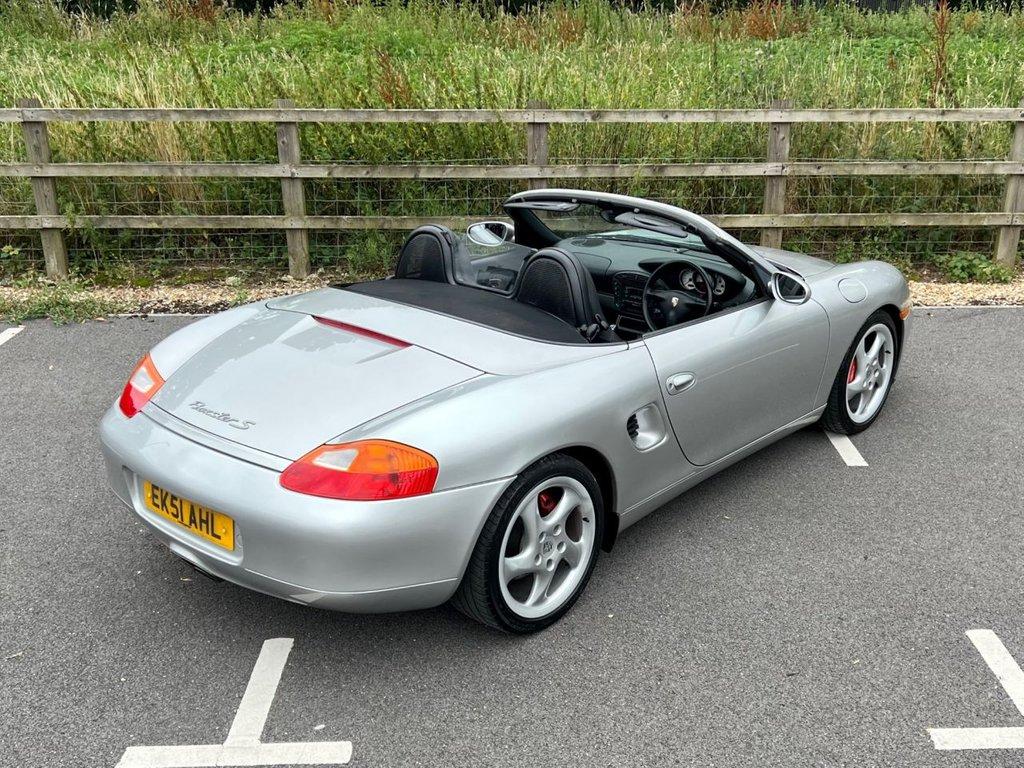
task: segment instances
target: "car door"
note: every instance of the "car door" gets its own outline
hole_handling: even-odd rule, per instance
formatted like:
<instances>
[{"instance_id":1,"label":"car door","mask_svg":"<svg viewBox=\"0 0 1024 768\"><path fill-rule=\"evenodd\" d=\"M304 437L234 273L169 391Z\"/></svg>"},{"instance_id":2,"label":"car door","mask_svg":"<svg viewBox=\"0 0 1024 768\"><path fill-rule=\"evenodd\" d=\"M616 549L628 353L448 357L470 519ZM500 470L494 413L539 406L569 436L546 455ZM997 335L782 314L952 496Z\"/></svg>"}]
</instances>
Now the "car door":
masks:
<instances>
[{"instance_id":1,"label":"car door","mask_svg":"<svg viewBox=\"0 0 1024 768\"><path fill-rule=\"evenodd\" d=\"M827 351L829 333L827 315L815 301L795 304L776 299L764 299L644 337L658 374L672 428L687 459L697 465L710 464L812 411Z\"/></svg>"}]
</instances>

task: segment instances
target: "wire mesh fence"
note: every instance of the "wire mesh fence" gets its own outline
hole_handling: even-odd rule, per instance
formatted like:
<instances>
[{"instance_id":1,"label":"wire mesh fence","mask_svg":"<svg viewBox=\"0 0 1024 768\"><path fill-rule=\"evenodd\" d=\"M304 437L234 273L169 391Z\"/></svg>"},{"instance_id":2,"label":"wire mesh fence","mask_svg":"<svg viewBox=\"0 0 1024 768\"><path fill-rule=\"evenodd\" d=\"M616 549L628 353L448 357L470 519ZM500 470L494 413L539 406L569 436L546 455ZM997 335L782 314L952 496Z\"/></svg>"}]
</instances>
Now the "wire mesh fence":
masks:
<instances>
[{"instance_id":1,"label":"wire mesh fence","mask_svg":"<svg viewBox=\"0 0 1024 768\"><path fill-rule=\"evenodd\" d=\"M946 273L953 262L973 264L979 261L987 262L994 245L995 229L981 227L959 228L866 227L857 229L843 228L794 229L785 231L783 242L785 248L841 263L863 260L880 260L892 263L911 275L929 278L956 277Z\"/></svg>"},{"instance_id":2,"label":"wire mesh fence","mask_svg":"<svg viewBox=\"0 0 1024 768\"><path fill-rule=\"evenodd\" d=\"M34 232L0 232L0 278L9 278L36 272L42 268L44 259L40 239Z\"/></svg>"},{"instance_id":3,"label":"wire mesh fence","mask_svg":"<svg viewBox=\"0 0 1024 768\"><path fill-rule=\"evenodd\" d=\"M1002 208L1006 182L998 177L944 176L906 177L866 176L862 177L813 177L789 179L787 186L787 212L833 212L866 213L882 211L896 213L993 211Z\"/></svg>"},{"instance_id":4,"label":"wire mesh fence","mask_svg":"<svg viewBox=\"0 0 1024 768\"><path fill-rule=\"evenodd\" d=\"M237 276L260 278L279 275L288 269L288 254L285 233L272 230L173 230L157 231L120 229L116 230L78 230L67 233L66 244L71 273L98 283L128 283L140 285L158 281L187 282ZM318 230L310 233L310 256L312 269L363 276L379 275L390 270L407 233L402 231ZM33 233L0 233L0 279L10 279L41 272L45 260L38 236Z\"/></svg>"},{"instance_id":5,"label":"wire mesh fence","mask_svg":"<svg viewBox=\"0 0 1024 768\"><path fill-rule=\"evenodd\" d=\"M81 215L282 215L281 185L277 179L152 178L68 179L57 184L60 212ZM1003 207L1006 181L996 176L949 176L790 177L787 182L786 209L790 213L947 212L994 211ZM501 215L501 203L511 195L528 187L523 179L476 180L308 179L304 183L307 214L315 216L429 216L445 217ZM683 207L705 215L756 214L762 210L765 179L760 177L672 178L550 179L548 185L641 196ZM0 180L0 216L31 215L35 212L29 179ZM585 165L595 161L585 159L576 162Z\"/></svg>"},{"instance_id":6,"label":"wire mesh fence","mask_svg":"<svg viewBox=\"0 0 1024 768\"><path fill-rule=\"evenodd\" d=\"M188 279L225 272L279 272L287 268L288 256L284 232L260 230L90 230L86 228L66 233L69 266L78 275L169 277L179 273ZM91 184L72 179L61 189L62 210L86 214L159 215L170 214L237 215L276 215L282 213L278 180L195 180L120 179ZM492 217L502 215L501 202L526 186L521 180L476 181L311 180L306 183L306 210L313 216L351 216ZM897 212L999 210L1004 192L999 179L958 177L900 178L830 178L791 179L787 192L788 212ZM784 247L834 260L877 258L893 262L910 273L940 274L944 255L967 251L988 259L994 246L995 227L860 228L785 229ZM622 193L659 200L704 214L758 214L762 208L765 180L758 178L717 178L713 179L575 180L572 187ZM349 269L368 274L388 271L406 234L400 230L315 230L310 232L310 256L313 269ZM0 277L42 269L43 256L37 235L29 232L0 232ZM0 186L0 215L32 215L31 188L26 183ZM759 230L733 230L744 242L758 243Z\"/></svg>"}]
</instances>

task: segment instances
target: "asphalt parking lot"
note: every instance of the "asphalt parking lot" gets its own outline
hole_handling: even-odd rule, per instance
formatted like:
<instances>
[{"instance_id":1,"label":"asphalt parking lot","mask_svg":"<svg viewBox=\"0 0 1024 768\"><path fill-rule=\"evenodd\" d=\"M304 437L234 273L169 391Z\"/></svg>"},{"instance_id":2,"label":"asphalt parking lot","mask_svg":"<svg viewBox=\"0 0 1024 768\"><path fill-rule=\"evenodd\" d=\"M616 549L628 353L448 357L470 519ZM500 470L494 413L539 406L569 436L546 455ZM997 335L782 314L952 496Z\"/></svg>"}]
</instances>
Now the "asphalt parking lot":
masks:
<instances>
[{"instance_id":1,"label":"asphalt parking lot","mask_svg":"<svg viewBox=\"0 0 1024 768\"><path fill-rule=\"evenodd\" d=\"M1024 661L1022 522L1024 419L1019 382L1024 355L1023 309L916 309L912 342L886 410L873 428L852 440L867 466L849 467L821 431L803 430L704 483L624 533L612 554L603 556L587 592L564 621L536 637L514 638L487 631L447 608L402 615L349 616L305 608L201 578L154 541L107 490L96 435L97 423L141 353L191 318L122 319L61 327L37 320L0 345L0 766L115 766L129 746L223 744L265 639L295 638L263 731L264 742L351 741L353 766L462 765L911 766L1021 766L1024 748L938 751L928 728L1024 727L1024 690L1010 668L1002 686L965 632L991 629L1019 663Z\"/></svg>"}]
</instances>

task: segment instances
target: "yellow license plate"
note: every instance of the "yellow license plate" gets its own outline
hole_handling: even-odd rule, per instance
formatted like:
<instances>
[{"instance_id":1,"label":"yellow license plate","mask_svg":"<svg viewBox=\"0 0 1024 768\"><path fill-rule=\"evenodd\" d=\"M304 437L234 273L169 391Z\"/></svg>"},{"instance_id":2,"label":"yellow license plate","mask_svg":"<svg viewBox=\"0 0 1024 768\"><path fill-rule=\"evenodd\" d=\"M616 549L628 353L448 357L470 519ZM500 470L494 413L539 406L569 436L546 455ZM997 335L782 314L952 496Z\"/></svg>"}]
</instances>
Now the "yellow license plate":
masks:
<instances>
[{"instance_id":1,"label":"yellow license plate","mask_svg":"<svg viewBox=\"0 0 1024 768\"><path fill-rule=\"evenodd\" d=\"M231 517L177 496L145 480L144 485L144 501L148 509L189 530L214 544L229 550L234 550L234 523Z\"/></svg>"}]
</instances>

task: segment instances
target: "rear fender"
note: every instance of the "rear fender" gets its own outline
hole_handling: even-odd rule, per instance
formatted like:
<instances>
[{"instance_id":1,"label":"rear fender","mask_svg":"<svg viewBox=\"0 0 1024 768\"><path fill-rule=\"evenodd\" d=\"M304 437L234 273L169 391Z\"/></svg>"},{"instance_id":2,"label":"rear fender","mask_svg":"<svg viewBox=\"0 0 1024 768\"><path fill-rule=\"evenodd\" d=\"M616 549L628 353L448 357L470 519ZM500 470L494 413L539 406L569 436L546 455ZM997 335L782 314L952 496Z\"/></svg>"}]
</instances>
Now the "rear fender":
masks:
<instances>
[{"instance_id":1,"label":"rear fender","mask_svg":"<svg viewBox=\"0 0 1024 768\"><path fill-rule=\"evenodd\" d=\"M669 433L654 447L642 452L634 446L625 426L629 417L642 407L654 403L668 423L652 360L642 344L613 353L521 376L485 376L460 384L355 428L339 438L345 440L381 438L409 444L431 453L439 462L438 490L513 477L542 457L564 449L581 448L599 453L611 467L615 480L615 497L609 506L621 512L693 471Z\"/></svg>"}]
</instances>

